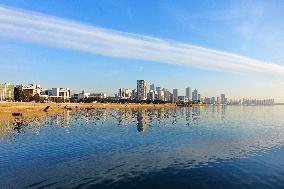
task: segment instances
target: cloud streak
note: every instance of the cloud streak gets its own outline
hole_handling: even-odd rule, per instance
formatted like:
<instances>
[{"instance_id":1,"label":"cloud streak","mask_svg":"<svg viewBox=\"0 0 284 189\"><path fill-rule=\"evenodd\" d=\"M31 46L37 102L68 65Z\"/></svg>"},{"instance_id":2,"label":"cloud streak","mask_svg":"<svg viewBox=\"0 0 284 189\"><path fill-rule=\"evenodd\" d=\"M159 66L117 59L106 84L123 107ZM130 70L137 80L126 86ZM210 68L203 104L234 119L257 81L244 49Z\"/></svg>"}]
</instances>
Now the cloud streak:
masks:
<instances>
[{"instance_id":1,"label":"cloud streak","mask_svg":"<svg viewBox=\"0 0 284 189\"><path fill-rule=\"evenodd\" d=\"M255 74L264 74L284 76L284 67L276 64L264 62L250 58L229 53L201 47L193 45L146 36L100 28L64 19L27 11L6 7L0 6L0 36L15 38L29 42L38 43L46 45L75 50L107 56L144 60L177 65L198 67L204 69Z\"/></svg>"}]
</instances>

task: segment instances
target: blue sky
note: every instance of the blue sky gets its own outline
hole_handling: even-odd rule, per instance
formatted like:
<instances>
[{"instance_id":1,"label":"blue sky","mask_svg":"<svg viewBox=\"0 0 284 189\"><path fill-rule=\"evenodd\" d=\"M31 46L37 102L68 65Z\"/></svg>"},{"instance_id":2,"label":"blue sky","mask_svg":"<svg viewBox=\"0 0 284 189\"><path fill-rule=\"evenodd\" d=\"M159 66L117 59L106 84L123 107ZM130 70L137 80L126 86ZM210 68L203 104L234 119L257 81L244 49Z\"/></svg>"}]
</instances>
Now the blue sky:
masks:
<instances>
[{"instance_id":1,"label":"blue sky","mask_svg":"<svg viewBox=\"0 0 284 189\"><path fill-rule=\"evenodd\" d=\"M70 31L71 38L64 36L64 32L70 32L65 28L61 31L51 28L56 32L60 32L62 39L58 39L58 43L54 41L49 41L48 36L39 35L37 30L22 34L20 27L28 27L15 15L17 30L3 29L0 33L0 66L4 71L0 75L0 82L26 83L35 82L40 83L44 88L64 86L77 90L84 89L105 92L110 95L115 92L121 87L135 88L135 79L145 79L149 82L170 89L178 87L183 94L186 86L199 89L203 96L216 96L223 92L232 98L249 97L264 98L273 97L280 101L284 101L284 33L284 1L201 1L66 1L22 0L6 1L0 0L0 20L0 28L12 23L10 15L23 13L28 16L35 14L41 18L43 23L48 19L52 18L54 23L58 20L64 24L73 24L81 30L110 35L115 40L107 42L92 37L94 33L83 35ZM65 42L73 39L77 42L72 49ZM34 29L44 30L32 22ZM126 39L120 43L116 37L122 37ZM86 49L79 40L88 45ZM138 43L139 49L132 45ZM251 62L249 66L245 65L247 61ZM3 9L13 11L7 13ZM214 50L218 51L216 58ZM167 48L171 48L168 55ZM230 60L223 58L229 56ZM90 41L84 41L89 37ZM241 56L236 58L235 54Z\"/></svg>"}]
</instances>

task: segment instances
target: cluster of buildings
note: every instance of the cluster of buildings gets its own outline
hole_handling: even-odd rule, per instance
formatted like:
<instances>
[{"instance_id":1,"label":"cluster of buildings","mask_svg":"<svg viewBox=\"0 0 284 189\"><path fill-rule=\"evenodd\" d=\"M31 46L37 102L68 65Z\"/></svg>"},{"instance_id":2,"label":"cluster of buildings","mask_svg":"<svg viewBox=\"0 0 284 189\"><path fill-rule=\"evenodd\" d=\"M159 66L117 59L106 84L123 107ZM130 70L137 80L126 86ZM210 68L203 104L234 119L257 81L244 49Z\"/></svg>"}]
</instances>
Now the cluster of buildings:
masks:
<instances>
[{"instance_id":1,"label":"cluster of buildings","mask_svg":"<svg viewBox=\"0 0 284 189\"><path fill-rule=\"evenodd\" d=\"M225 94L221 94L220 96L216 97L204 97L203 99L197 89L191 90L191 87L186 87L185 92L185 96L179 94L179 89L175 88L171 91L165 88L159 86L155 86L155 84L151 84L148 91L147 88L147 82L144 80L137 80L137 88L133 89L125 88L120 88L117 94L115 94L115 98L120 99L144 100L157 101L162 101L172 103L187 103L189 102L194 103L198 103L218 105L228 105L226 104L233 105L270 105L274 104L274 99L267 99L259 100L255 99L229 100L228 99Z\"/></svg>"},{"instance_id":2,"label":"cluster of buildings","mask_svg":"<svg viewBox=\"0 0 284 189\"><path fill-rule=\"evenodd\" d=\"M224 105L228 104L235 105L269 105L274 104L274 99L266 99L262 100L252 99L232 100L228 100L225 94L221 94L220 96L216 97L204 97L203 99L197 89L191 90L191 87L185 87L185 95L180 95L179 89L175 88L171 91L165 88L151 84L148 91L146 80L137 80L137 85L135 89L123 88L118 89L118 93L113 97L109 97L104 93L92 93L84 91L84 90L80 93L75 93L71 94L72 91L68 88L55 88L47 89L43 90L39 84L22 84L14 86L13 84L9 83L0 84L0 101L11 101L15 100L15 91L16 89L32 96L37 95L48 101L52 101L59 98L67 101L72 98L78 100L83 99L94 98L98 98L105 99L107 98L119 100L125 99L123 100L152 101L159 101L171 103L192 103L215 104L219 104Z\"/></svg>"},{"instance_id":3,"label":"cluster of buildings","mask_svg":"<svg viewBox=\"0 0 284 189\"><path fill-rule=\"evenodd\" d=\"M47 98L57 98L70 99L71 97L71 90L68 88L55 88L43 90L41 86L38 84L26 84L14 85L10 83L3 83L5 84L0 84L0 101L13 101L15 98L15 90L17 90L22 92L25 94L32 96L39 95L40 97Z\"/></svg>"},{"instance_id":4,"label":"cluster of buildings","mask_svg":"<svg viewBox=\"0 0 284 189\"><path fill-rule=\"evenodd\" d=\"M115 96L118 99L125 99L140 100L161 101L173 103L185 103L192 102L197 103L218 104L227 104L227 99L225 96L225 94L221 94L221 97L216 97L218 98L212 97L213 98L204 97L206 98L201 98L201 94L199 93L197 89L191 90L191 87L186 87L185 91L185 97L184 95L180 95L179 90L180 89L175 88L171 91L165 88L159 86L155 86L155 84L151 84L149 90L147 90L147 82L144 80L137 80L137 88L133 89L125 88L120 88Z\"/></svg>"}]
</instances>

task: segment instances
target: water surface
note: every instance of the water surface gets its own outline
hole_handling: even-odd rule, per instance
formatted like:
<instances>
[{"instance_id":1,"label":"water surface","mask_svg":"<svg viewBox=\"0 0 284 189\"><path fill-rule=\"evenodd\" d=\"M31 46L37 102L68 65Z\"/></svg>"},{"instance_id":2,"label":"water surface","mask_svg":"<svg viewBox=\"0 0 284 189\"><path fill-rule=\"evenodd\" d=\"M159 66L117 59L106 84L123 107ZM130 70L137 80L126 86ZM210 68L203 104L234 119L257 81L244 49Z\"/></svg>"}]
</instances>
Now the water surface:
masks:
<instances>
[{"instance_id":1,"label":"water surface","mask_svg":"<svg viewBox=\"0 0 284 189\"><path fill-rule=\"evenodd\" d=\"M58 114L49 114L43 117L37 117L27 122L18 118L12 122L8 122L7 128L12 128L2 130L0 134L0 188L148 188L152 187L163 188L284 188L284 123L283 118L284 106L209 106L207 107L178 108L170 109L119 109L73 110ZM7 123L0 119L2 126Z\"/></svg>"}]
</instances>

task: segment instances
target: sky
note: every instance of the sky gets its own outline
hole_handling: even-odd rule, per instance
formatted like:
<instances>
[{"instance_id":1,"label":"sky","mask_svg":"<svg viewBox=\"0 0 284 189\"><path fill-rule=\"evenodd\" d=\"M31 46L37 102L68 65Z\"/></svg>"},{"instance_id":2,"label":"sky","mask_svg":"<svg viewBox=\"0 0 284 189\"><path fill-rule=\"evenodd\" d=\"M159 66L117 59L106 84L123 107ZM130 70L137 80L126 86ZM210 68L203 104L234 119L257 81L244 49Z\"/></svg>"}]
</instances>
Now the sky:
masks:
<instances>
[{"instance_id":1,"label":"sky","mask_svg":"<svg viewBox=\"0 0 284 189\"><path fill-rule=\"evenodd\" d=\"M145 1L107 0L103 1L33 0L0 0L0 83L11 82L16 84L25 83L39 83L43 88L60 87L68 87L75 91L85 90L89 91L102 92L112 95L121 87L130 88L136 88L136 79L145 79L149 83L169 89L178 88L180 94L184 95L186 87L197 88L202 96L217 96L224 92L229 98L274 98L278 102L284 102L284 1L280 0L266 1L237 0L233 1L195 1L167 0Z\"/></svg>"}]
</instances>

